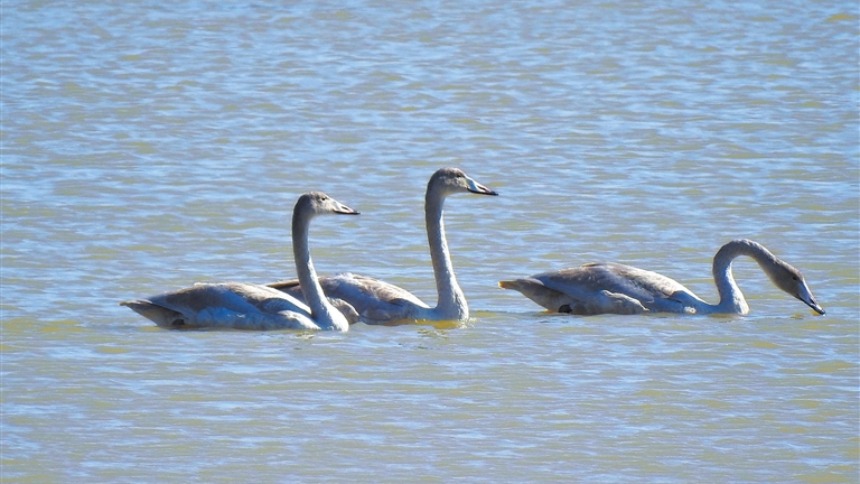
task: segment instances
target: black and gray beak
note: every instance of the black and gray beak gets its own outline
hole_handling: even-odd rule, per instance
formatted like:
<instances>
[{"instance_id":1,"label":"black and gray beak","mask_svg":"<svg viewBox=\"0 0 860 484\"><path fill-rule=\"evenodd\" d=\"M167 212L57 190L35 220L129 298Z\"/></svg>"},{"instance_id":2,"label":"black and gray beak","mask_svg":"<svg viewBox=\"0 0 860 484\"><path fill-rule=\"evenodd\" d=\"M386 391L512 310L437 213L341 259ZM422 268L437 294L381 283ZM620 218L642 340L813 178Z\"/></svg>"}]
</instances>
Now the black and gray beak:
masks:
<instances>
[{"instance_id":1,"label":"black and gray beak","mask_svg":"<svg viewBox=\"0 0 860 484\"><path fill-rule=\"evenodd\" d=\"M499 194L497 192L475 181L474 179L467 177L468 189L469 192L477 194L497 196Z\"/></svg>"},{"instance_id":2,"label":"black and gray beak","mask_svg":"<svg viewBox=\"0 0 860 484\"><path fill-rule=\"evenodd\" d=\"M350 215L358 215L361 213L343 204L338 202L338 207L335 212L335 213L339 214Z\"/></svg>"},{"instance_id":3,"label":"black and gray beak","mask_svg":"<svg viewBox=\"0 0 860 484\"><path fill-rule=\"evenodd\" d=\"M811 291L805 283L805 282L801 280L801 283L797 293L795 296L796 297L807 305L820 315L824 315L825 311L822 306L818 304L813 296Z\"/></svg>"}]
</instances>

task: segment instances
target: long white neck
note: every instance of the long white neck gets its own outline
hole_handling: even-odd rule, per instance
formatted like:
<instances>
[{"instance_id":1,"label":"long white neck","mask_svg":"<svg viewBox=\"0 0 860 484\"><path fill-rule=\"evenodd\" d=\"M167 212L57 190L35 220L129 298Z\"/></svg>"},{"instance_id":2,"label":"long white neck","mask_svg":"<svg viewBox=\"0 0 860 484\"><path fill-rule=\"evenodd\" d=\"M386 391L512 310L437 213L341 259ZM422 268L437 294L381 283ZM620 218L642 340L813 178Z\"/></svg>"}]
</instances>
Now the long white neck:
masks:
<instances>
[{"instance_id":1,"label":"long white neck","mask_svg":"<svg viewBox=\"0 0 860 484\"><path fill-rule=\"evenodd\" d=\"M776 260L774 255L758 243L748 240L734 240L721 247L713 259L713 274L720 297L720 302L715 306L711 306L711 312L730 313L745 315L749 312L749 307L733 276L731 264L736 257L743 255L753 258L769 276Z\"/></svg>"},{"instance_id":2,"label":"long white neck","mask_svg":"<svg viewBox=\"0 0 860 484\"><path fill-rule=\"evenodd\" d=\"M306 302L311 310L314 321L323 329L335 329L347 332L349 325L345 317L329 303L320 284L311 258L308 239L309 225L311 217L300 210L295 210L293 215L292 228L293 249L297 273Z\"/></svg>"},{"instance_id":3,"label":"long white neck","mask_svg":"<svg viewBox=\"0 0 860 484\"><path fill-rule=\"evenodd\" d=\"M469 313L467 301L456 279L446 238L443 219L443 209L445 194L436 190L428 189L425 199L425 221L438 296L437 305L433 310L438 319L463 320L468 318Z\"/></svg>"}]
</instances>

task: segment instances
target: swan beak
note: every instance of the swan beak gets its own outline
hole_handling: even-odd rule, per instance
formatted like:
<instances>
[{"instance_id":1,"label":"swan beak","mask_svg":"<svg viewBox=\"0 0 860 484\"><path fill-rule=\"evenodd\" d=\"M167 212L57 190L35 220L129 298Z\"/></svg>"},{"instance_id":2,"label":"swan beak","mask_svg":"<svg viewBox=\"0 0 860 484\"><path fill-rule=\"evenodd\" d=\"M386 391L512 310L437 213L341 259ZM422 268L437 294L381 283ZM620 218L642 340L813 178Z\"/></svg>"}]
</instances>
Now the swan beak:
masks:
<instances>
[{"instance_id":1,"label":"swan beak","mask_svg":"<svg viewBox=\"0 0 860 484\"><path fill-rule=\"evenodd\" d=\"M798 294L795 296L811 308L820 315L825 315L826 313L824 309L816 302L811 292L804 282L798 290Z\"/></svg>"},{"instance_id":2,"label":"swan beak","mask_svg":"<svg viewBox=\"0 0 860 484\"><path fill-rule=\"evenodd\" d=\"M804 301L807 305L813 309L818 315L825 315L826 311L819 305L813 301Z\"/></svg>"},{"instance_id":3,"label":"swan beak","mask_svg":"<svg viewBox=\"0 0 860 484\"><path fill-rule=\"evenodd\" d=\"M475 181L474 179L467 177L468 189L469 192L477 194L497 196L499 194L497 192Z\"/></svg>"},{"instance_id":4,"label":"swan beak","mask_svg":"<svg viewBox=\"0 0 860 484\"><path fill-rule=\"evenodd\" d=\"M358 215L361 213L343 204L339 204L339 205L335 211L336 214L353 215Z\"/></svg>"}]
</instances>

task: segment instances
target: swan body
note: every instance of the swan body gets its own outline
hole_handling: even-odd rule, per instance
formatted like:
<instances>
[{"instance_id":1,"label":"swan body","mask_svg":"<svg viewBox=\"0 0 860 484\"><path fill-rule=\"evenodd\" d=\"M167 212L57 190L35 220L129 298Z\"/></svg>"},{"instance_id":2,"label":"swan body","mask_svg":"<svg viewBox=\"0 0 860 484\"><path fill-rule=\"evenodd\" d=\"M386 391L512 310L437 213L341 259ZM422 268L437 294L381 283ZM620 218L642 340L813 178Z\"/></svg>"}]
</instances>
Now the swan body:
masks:
<instances>
[{"instance_id":1,"label":"swan body","mask_svg":"<svg viewBox=\"0 0 860 484\"><path fill-rule=\"evenodd\" d=\"M317 282L317 277L309 251L308 230L311 219L320 214L359 214L355 211L321 192L312 192L303 195L298 199L293 212L292 227L293 249L299 278L307 289L307 299L301 300L267 286L233 282L209 284L199 283L187 288L161 294L145 299L120 302L163 328L224 328L254 330L286 329L347 331L349 327L349 317L352 313L351 307L344 309L342 301L330 301ZM346 311L346 315L334 305Z\"/></svg>"},{"instance_id":2,"label":"swan body","mask_svg":"<svg viewBox=\"0 0 860 484\"><path fill-rule=\"evenodd\" d=\"M753 258L777 287L805 303L819 314L825 314L824 310L815 300L800 271L778 258L762 245L751 240L742 239L732 241L722 246L714 257L713 274L720 297L719 303L714 305L707 303L681 284L661 274L617 263L591 263L582 266L537 274L526 278L500 281L499 287L518 291L536 303L551 311L581 315L609 314L637 314L651 312L690 314L748 314L749 307L732 274L731 265L735 258L742 255Z\"/></svg>"},{"instance_id":3,"label":"swan body","mask_svg":"<svg viewBox=\"0 0 860 484\"><path fill-rule=\"evenodd\" d=\"M443 218L444 201L450 195L457 193L469 193L485 195L498 195L495 191L479 183L457 168L443 168L436 171L429 180L425 196L425 220L438 297L437 305L433 308L408 291L392 284L370 277L348 273L320 278L319 282L325 294L351 305L363 321L369 324L391 325L419 321L464 321L468 319L469 311L465 296L456 279L446 239ZM269 285L298 298L302 297L303 282L296 280L275 282Z\"/></svg>"}]
</instances>

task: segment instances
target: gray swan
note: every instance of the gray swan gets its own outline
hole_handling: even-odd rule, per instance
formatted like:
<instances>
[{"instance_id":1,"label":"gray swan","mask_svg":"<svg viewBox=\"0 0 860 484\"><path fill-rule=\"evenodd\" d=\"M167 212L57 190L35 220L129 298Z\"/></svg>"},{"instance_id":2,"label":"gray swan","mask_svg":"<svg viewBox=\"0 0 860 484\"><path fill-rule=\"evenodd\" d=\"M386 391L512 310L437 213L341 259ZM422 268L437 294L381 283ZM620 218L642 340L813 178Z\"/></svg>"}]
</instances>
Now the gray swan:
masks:
<instances>
[{"instance_id":1,"label":"gray swan","mask_svg":"<svg viewBox=\"0 0 860 484\"><path fill-rule=\"evenodd\" d=\"M742 239L729 242L720 248L713 259L713 275L720 297L719 303L714 305L705 302L681 284L660 274L617 263L593 263L582 266L537 274L527 278L499 281L499 287L518 291L539 305L551 311L581 315L658 313L705 314L748 314L749 307L732 274L731 264L736 257L744 255L753 258L778 288L803 302L822 316L826 312L815 300L800 271L778 258L762 245L751 240Z\"/></svg>"},{"instance_id":2,"label":"gray swan","mask_svg":"<svg viewBox=\"0 0 860 484\"><path fill-rule=\"evenodd\" d=\"M319 284L309 251L308 232L311 219L321 214L340 214L355 215L359 213L321 192L313 192L301 195L295 206L292 219L292 242L298 277L307 289L306 303L268 286L232 282L222 283L199 283L187 288L161 294L149 298L120 302L128 307L162 327L178 329L201 328L225 328L251 330L291 329L348 331L350 321L325 296Z\"/></svg>"}]
</instances>

